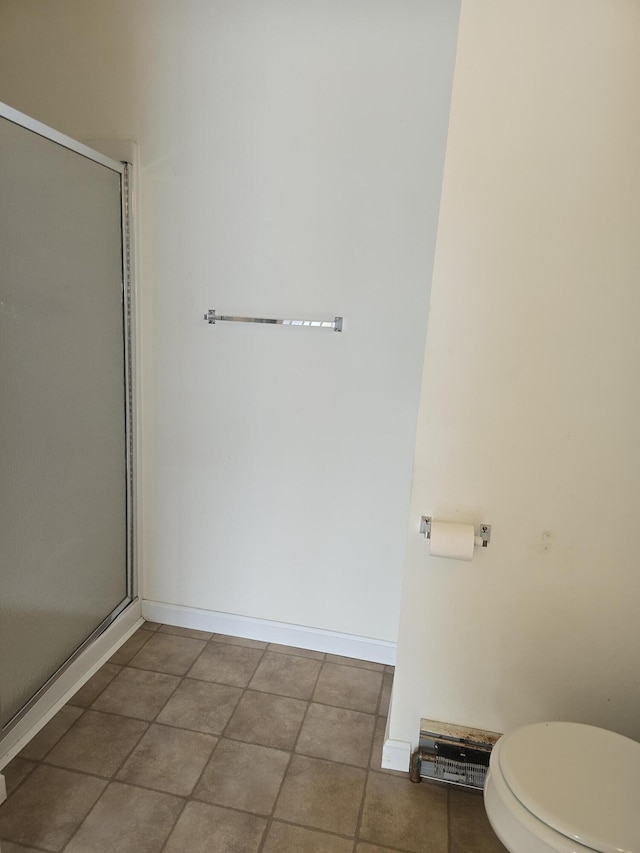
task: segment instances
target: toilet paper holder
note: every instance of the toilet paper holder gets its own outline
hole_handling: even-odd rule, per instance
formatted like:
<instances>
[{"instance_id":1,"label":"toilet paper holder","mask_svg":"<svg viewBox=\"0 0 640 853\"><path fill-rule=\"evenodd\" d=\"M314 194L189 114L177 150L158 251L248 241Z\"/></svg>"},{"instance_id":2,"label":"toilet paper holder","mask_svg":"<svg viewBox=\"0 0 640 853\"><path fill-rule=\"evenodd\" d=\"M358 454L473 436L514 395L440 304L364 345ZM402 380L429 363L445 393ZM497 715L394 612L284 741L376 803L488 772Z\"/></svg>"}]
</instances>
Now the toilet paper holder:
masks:
<instances>
[{"instance_id":1,"label":"toilet paper holder","mask_svg":"<svg viewBox=\"0 0 640 853\"><path fill-rule=\"evenodd\" d=\"M482 544L482 547L487 547L491 537L491 525L485 524L481 524L475 528L475 536L478 544ZM422 516L421 520L420 531L427 539L431 539L431 524L433 520L431 516Z\"/></svg>"}]
</instances>

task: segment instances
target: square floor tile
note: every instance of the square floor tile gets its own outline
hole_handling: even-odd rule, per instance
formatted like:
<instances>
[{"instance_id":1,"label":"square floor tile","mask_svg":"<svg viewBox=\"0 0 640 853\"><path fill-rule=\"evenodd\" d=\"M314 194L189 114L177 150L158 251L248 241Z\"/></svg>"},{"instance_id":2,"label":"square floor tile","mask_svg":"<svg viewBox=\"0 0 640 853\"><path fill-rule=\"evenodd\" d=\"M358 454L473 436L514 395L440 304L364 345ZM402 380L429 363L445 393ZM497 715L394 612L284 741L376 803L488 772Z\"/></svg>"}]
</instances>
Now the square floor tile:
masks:
<instances>
[{"instance_id":1,"label":"square floor tile","mask_svg":"<svg viewBox=\"0 0 640 853\"><path fill-rule=\"evenodd\" d=\"M322 832L279 822L273 822L270 826L262 853L353 853L353 841L342 838Z\"/></svg>"},{"instance_id":2,"label":"square floor tile","mask_svg":"<svg viewBox=\"0 0 640 853\"><path fill-rule=\"evenodd\" d=\"M2 853L41 853L41 850L37 850L31 847L26 847L22 845L19 845L3 840L1 845L2 849Z\"/></svg>"},{"instance_id":3,"label":"square floor tile","mask_svg":"<svg viewBox=\"0 0 640 853\"><path fill-rule=\"evenodd\" d=\"M34 770L37 765L34 761L24 759L17 755L10 763L3 768L1 772L5 777L5 783L8 797L13 792L30 773Z\"/></svg>"},{"instance_id":4,"label":"square floor tile","mask_svg":"<svg viewBox=\"0 0 640 853\"><path fill-rule=\"evenodd\" d=\"M239 687L246 687L254 673L263 654L261 650L230 644L209 642L188 673L189 677L202 680L221 683Z\"/></svg>"},{"instance_id":5,"label":"square floor tile","mask_svg":"<svg viewBox=\"0 0 640 853\"><path fill-rule=\"evenodd\" d=\"M357 710L369 713L375 713L378 705L378 701L382 684L382 673L348 666L325 663L320 674L313 696L315 702Z\"/></svg>"},{"instance_id":6,"label":"square floor tile","mask_svg":"<svg viewBox=\"0 0 640 853\"><path fill-rule=\"evenodd\" d=\"M217 742L217 738L201 733L154 724L149 729L117 775L119 781L137 784L182 796L190 795Z\"/></svg>"},{"instance_id":7,"label":"square floor tile","mask_svg":"<svg viewBox=\"0 0 640 853\"><path fill-rule=\"evenodd\" d=\"M224 739L219 742L193 794L195 798L214 804L226 806L261 815L270 815L276 799L290 758L289 753L262 746Z\"/></svg>"},{"instance_id":8,"label":"square floor tile","mask_svg":"<svg viewBox=\"0 0 640 853\"><path fill-rule=\"evenodd\" d=\"M74 695L68 704L81 707L89 707L106 687L121 670L121 666L110 663L105 663Z\"/></svg>"},{"instance_id":9,"label":"square floor tile","mask_svg":"<svg viewBox=\"0 0 640 853\"><path fill-rule=\"evenodd\" d=\"M366 776L362 769L313 758L294 756L287 772L274 814L275 818L344 835L354 835Z\"/></svg>"},{"instance_id":10,"label":"square floor tile","mask_svg":"<svg viewBox=\"0 0 640 853\"><path fill-rule=\"evenodd\" d=\"M266 652L249 686L254 690L302 699L309 699L313 691L318 675L322 666L322 661Z\"/></svg>"},{"instance_id":11,"label":"square floor tile","mask_svg":"<svg viewBox=\"0 0 640 853\"><path fill-rule=\"evenodd\" d=\"M424 782L419 784L411 783L406 774L404 778L373 772L368 777L365 803L359 837L374 844L400 849L412 853L448 853L448 826L447 789L442 785Z\"/></svg>"},{"instance_id":12,"label":"square floor tile","mask_svg":"<svg viewBox=\"0 0 640 853\"><path fill-rule=\"evenodd\" d=\"M180 684L158 716L157 722L214 735L221 734L242 695L242 688L185 678Z\"/></svg>"},{"instance_id":13,"label":"square floor tile","mask_svg":"<svg viewBox=\"0 0 640 853\"><path fill-rule=\"evenodd\" d=\"M152 621L144 620L143 626L140 627L150 631L157 631L161 626L162 628L162 623Z\"/></svg>"},{"instance_id":14,"label":"square floor tile","mask_svg":"<svg viewBox=\"0 0 640 853\"><path fill-rule=\"evenodd\" d=\"M69 844L65 849L65 853L159 853L183 806L183 800L173 796L117 783L111 783Z\"/></svg>"},{"instance_id":15,"label":"square floor tile","mask_svg":"<svg viewBox=\"0 0 640 853\"><path fill-rule=\"evenodd\" d=\"M213 633L196 629L185 628L176 626L166 625L162 625L159 629L159 633L165 633L196 639L208 641L213 637Z\"/></svg>"},{"instance_id":16,"label":"square floor tile","mask_svg":"<svg viewBox=\"0 0 640 853\"><path fill-rule=\"evenodd\" d=\"M225 733L227 737L243 741L286 750L293 749L307 706L307 701L247 690L244 694L230 721Z\"/></svg>"},{"instance_id":17,"label":"square floor tile","mask_svg":"<svg viewBox=\"0 0 640 853\"><path fill-rule=\"evenodd\" d=\"M506 853L506 850L495 834L488 820L484 806L483 793L451 788L449 792L449 809L450 853L465 853L471 849L476 853Z\"/></svg>"},{"instance_id":18,"label":"square floor tile","mask_svg":"<svg viewBox=\"0 0 640 853\"><path fill-rule=\"evenodd\" d=\"M153 635L153 632L144 628L139 628L111 657L108 663L119 665L126 665L133 657Z\"/></svg>"},{"instance_id":19,"label":"square floor tile","mask_svg":"<svg viewBox=\"0 0 640 853\"><path fill-rule=\"evenodd\" d=\"M126 667L111 682L92 705L93 709L152 721L162 708L181 680L176 676Z\"/></svg>"},{"instance_id":20,"label":"square floor tile","mask_svg":"<svg viewBox=\"0 0 640 853\"><path fill-rule=\"evenodd\" d=\"M57 768L41 765L35 770L0 808L0 838L22 844L38 846L51 851L59 851L75 832L103 791L108 782L97 778Z\"/></svg>"},{"instance_id":21,"label":"square floor tile","mask_svg":"<svg viewBox=\"0 0 640 853\"><path fill-rule=\"evenodd\" d=\"M145 722L125 717L88 710L63 737L47 756L48 763L74 770L106 776L112 776L134 747L149 725Z\"/></svg>"},{"instance_id":22,"label":"square floor tile","mask_svg":"<svg viewBox=\"0 0 640 853\"><path fill-rule=\"evenodd\" d=\"M240 853L256 853L261 842L267 820L253 815L246 814L208 804L190 801L187 805L168 841L163 853Z\"/></svg>"},{"instance_id":23,"label":"square floor tile","mask_svg":"<svg viewBox=\"0 0 640 853\"><path fill-rule=\"evenodd\" d=\"M385 847L381 847L377 845L372 845L366 842L357 844L356 849L356 853L397 853L397 851L392 848ZM468 851L468 853L473 853L472 851Z\"/></svg>"},{"instance_id":24,"label":"square floor tile","mask_svg":"<svg viewBox=\"0 0 640 853\"><path fill-rule=\"evenodd\" d=\"M364 767L368 767L372 745L375 723L375 716L361 712L312 703L309 708L296 747L296 752L307 755Z\"/></svg>"},{"instance_id":25,"label":"square floor tile","mask_svg":"<svg viewBox=\"0 0 640 853\"><path fill-rule=\"evenodd\" d=\"M82 714L84 709L65 705L49 721L29 742L19 753L20 757L37 761L42 760L51 749Z\"/></svg>"},{"instance_id":26,"label":"square floor tile","mask_svg":"<svg viewBox=\"0 0 640 853\"><path fill-rule=\"evenodd\" d=\"M128 666L181 676L186 673L206 645L205 641L158 632L147 641L143 647L130 661Z\"/></svg>"}]
</instances>

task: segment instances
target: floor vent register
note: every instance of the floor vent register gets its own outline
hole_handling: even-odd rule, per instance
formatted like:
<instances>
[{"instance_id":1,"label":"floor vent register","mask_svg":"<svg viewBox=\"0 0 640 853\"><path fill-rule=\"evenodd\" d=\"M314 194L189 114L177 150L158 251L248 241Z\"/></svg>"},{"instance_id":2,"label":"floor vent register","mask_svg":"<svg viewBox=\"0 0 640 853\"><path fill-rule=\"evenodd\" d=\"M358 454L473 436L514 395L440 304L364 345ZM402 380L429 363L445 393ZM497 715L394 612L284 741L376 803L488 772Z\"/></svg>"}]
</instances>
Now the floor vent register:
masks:
<instances>
[{"instance_id":1,"label":"floor vent register","mask_svg":"<svg viewBox=\"0 0 640 853\"><path fill-rule=\"evenodd\" d=\"M430 720L422 719L419 746L414 752L411 761L410 777L413 782L419 782L423 779L429 779L473 789L483 789L492 748L501 735L497 733Z\"/></svg>"}]
</instances>

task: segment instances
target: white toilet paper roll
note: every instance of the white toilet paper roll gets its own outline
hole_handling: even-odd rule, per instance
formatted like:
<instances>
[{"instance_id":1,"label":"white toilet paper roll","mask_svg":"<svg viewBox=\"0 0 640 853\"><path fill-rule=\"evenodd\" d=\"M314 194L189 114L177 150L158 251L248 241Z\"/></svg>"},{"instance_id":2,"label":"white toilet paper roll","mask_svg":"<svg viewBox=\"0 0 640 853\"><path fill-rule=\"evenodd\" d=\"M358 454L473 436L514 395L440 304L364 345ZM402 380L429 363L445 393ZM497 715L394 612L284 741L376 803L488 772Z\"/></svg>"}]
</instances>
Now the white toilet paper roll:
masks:
<instances>
[{"instance_id":1,"label":"white toilet paper roll","mask_svg":"<svg viewBox=\"0 0 640 853\"><path fill-rule=\"evenodd\" d=\"M475 541L475 531L473 525L431 521L430 555L468 561L472 561Z\"/></svg>"}]
</instances>

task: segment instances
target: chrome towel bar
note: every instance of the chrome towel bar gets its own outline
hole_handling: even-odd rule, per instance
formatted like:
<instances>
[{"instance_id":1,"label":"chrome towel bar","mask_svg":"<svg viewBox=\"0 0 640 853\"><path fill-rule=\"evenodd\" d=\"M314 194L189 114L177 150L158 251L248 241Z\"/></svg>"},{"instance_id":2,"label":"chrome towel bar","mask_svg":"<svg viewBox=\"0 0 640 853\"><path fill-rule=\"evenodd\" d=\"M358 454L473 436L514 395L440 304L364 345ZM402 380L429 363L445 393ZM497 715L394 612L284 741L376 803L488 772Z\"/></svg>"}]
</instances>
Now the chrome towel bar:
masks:
<instances>
[{"instance_id":1,"label":"chrome towel bar","mask_svg":"<svg viewBox=\"0 0 640 853\"><path fill-rule=\"evenodd\" d=\"M236 316L217 314L214 309L210 309L203 317L210 325L220 321L284 325L289 326L303 326L325 328L330 328L337 332L342 332L343 317L337 315L333 321L306 320L288 319L276 319Z\"/></svg>"}]
</instances>

